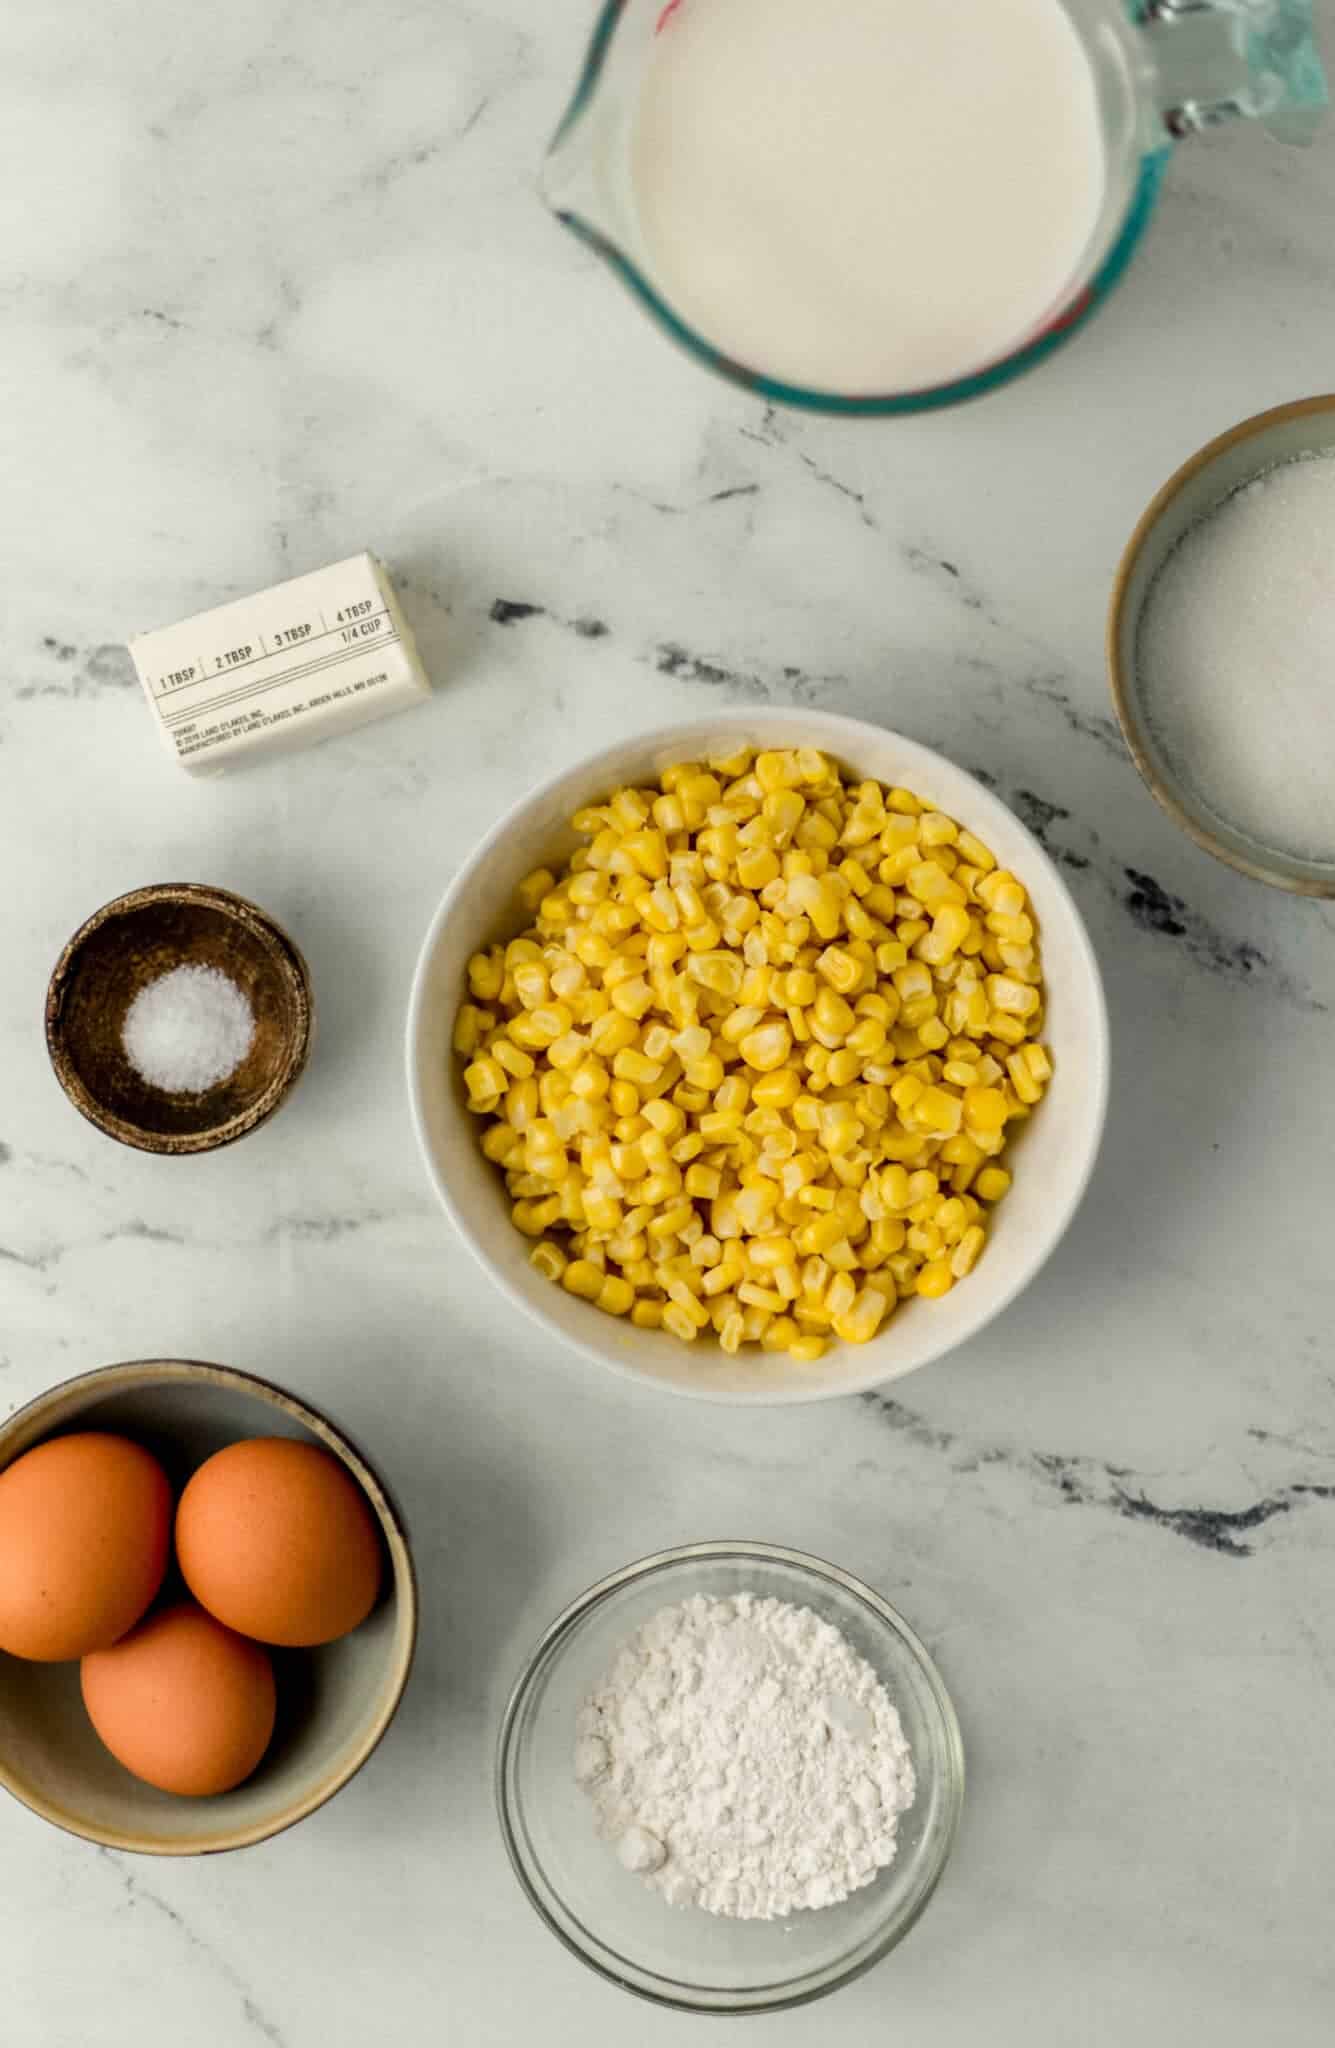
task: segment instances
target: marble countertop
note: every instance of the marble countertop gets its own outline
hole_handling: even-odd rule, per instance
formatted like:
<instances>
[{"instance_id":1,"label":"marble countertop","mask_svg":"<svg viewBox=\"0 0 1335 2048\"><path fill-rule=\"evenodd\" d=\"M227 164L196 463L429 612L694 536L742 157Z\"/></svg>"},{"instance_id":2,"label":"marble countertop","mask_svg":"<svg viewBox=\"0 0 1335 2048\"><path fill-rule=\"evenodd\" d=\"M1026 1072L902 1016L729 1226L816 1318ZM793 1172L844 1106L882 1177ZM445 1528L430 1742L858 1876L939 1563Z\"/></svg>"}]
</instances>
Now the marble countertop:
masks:
<instances>
[{"instance_id":1,"label":"marble countertop","mask_svg":"<svg viewBox=\"0 0 1335 2048\"><path fill-rule=\"evenodd\" d=\"M1151 491L1201 441L1257 408L1328 387L1335 316L1335 140L1298 155L1237 131L1182 149L1150 240L1108 311L1038 375L973 408L909 423L836 423L770 412L679 359L534 198L535 166L574 72L591 9L521 0L246 0L205 12L153 0L59 1L0 23L4 567L0 814L5 880L0 1021L0 1413L72 1373L112 1360L177 1353L257 1368L328 1404L391 1474L415 1527L426 1602L419 1668L390 1740L334 1804L290 1835L236 1858L165 1865L94 1851L7 1802L0 1813L5 2038L16 2048L306 2048L685 2040L690 2021L629 2003L566 1956L522 1901L493 1826L489 1770L499 1702L534 1635L591 1578L657 1546L713 1535L757 1535L835 1557L899 1603L938 1655L964 1726L973 1771L960 1843L937 1903L901 1951L839 1997L752 2029L775 2048L910 2039L921 2048L1032 2044L1324 2048L1330 2037L1335 1655L1335 1395L1330 1344L1335 910L1265 892L1199 854L1151 805L1116 736L1102 667L1102 615L1118 549ZM441 889L482 830L534 778L620 731L733 701L813 703L889 723L991 776L1064 864L1103 960L1115 1029L1112 1109L1103 1157L1078 1221L1037 1284L980 1340L880 1397L774 1414L705 1410L627 1389L550 1350L479 1274L431 1200L407 1124L399 1045L413 955ZM252 894L289 925L311 959L323 1023L313 1068L284 1116L230 1153L167 1163L119 1149L79 1121L48 1072L39 1019L46 975L66 935L99 902L141 881L191 877ZM369 545L394 566L439 688L429 708L220 782L191 782L162 753L122 651L125 635Z\"/></svg>"}]
</instances>

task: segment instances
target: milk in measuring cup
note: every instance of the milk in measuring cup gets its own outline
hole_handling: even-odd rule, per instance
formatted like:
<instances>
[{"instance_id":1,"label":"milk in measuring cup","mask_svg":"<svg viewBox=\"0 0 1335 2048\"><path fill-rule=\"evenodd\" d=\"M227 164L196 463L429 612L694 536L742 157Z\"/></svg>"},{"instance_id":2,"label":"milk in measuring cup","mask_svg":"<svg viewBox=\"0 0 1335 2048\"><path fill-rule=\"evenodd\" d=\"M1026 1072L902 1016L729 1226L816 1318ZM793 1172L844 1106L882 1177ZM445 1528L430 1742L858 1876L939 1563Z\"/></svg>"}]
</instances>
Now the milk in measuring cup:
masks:
<instances>
[{"instance_id":1,"label":"milk in measuring cup","mask_svg":"<svg viewBox=\"0 0 1335 2048\"><path fill-rule=\"evenodd\" d=\"M667 9L649 61L635 120L631 159L637 211L653 282L673 310L718 350L783 382L833 394L891 394L948 382L1015 350L1059 303L1096 228L1105 186L1104 147L1090 66L1061 0L679 0Z\"/></svg>"}]
</instances>

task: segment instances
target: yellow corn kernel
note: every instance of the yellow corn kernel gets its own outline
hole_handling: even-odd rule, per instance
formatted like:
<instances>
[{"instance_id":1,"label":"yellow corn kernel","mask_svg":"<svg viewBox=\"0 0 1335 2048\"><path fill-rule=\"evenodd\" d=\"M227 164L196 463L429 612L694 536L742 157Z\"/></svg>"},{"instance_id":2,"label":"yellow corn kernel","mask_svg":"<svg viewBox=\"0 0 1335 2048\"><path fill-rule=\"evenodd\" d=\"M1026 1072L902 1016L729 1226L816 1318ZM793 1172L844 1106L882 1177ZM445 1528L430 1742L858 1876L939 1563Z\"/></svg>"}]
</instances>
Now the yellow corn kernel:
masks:
<instances>
[{"instance_id":1,"label":"yellow corn kernel","mask_svg":"<svg viewBox=\"0 0 1335 2048\"><path fill-rule=\"evenodd\" d=\"M962 1098L939 1086L930 1086L923 1089L912 1105L911 1115L915 1125L937 1135L954 1136L960 1129L964 1111Z\"/></svg>"},{"instance_id":2,"label":"yellow corn kernel","mask_svg":"<svg viewBox=\"0 0 1335 2048\"><path fill-rule=\"evenodd\" d=\"M1023 1056L1034 1081L1040 1084L1045 1084L1051 1079L1053 1071L1051 1058L1046 1048L1040 1043L1030 1042L1023 1049Z\"/></svg>"},{"instance_id":3,"label":"yellow corn kernel","mask_svg":"<svg viewBox=\"0 0 1335 2048\"><path fill-rule=\"evenodd\" d=\"M939 1299L951 1290L955 1278L950 1259L938 1256L923 1266L917 1276L916 1291L922 1298Z\"/></svg>"},{"instance_id":4,"label":"yellow corn kernel","mask_svg":"<svg viewBox=\"0 0 1335 2048\"><path fill-rule=\"evenodd\" d=\"M1022 1044L1027 1036L1027 1027L1024 1021L1013 1015L993 1009L989 1015L987 1028L991 1038L1000 1042L1003 1046L1013 1048Z\"/></svg>"},{"instance_id":5,"label":"yellow corn kernel","mask_svg":"<svg viewBox=\"0 0 1335 2048\"><path fill-rule=\"evenodd\" d=\"M583 1208L585 1221L590 1229L601 1233L614 1234L623 1226L624 1214L621 1202L613 1195L602 1193L591 1187L585 1189L583 1195Z\"/></svg>"},{"instance_id":6,"label":"yellow corn kernel","mask_svg":"<svg viewBox=\"0 0 1335 2048\"><path fill-rule=\"evenodd\" d=\"M855 1013L840 994L828 987L820 989L808 1014L813 1033L822 1044L831 1050L844 1043L856 1026Z\"/></svg>"},{"instance_id":7,"label":"yellow corn kernel","mask_svg":"<svg viewBox=\"0 0 1335 2048\"><path fill-rule=\"evenodd\" d=\"M975 1225L965 1232L951 1254L950 1263L952 1275L956 1280L965 1278L972 1270L984 1246L985 1233L981 1226Z\"/></svg>"},{"instance_id":8,"label":"yellow corn kernel","mask_svg":"<svg viewBox=\"0 0 1335 2048\"><path fill-rule=\"evenodd\" d=\"M866 1343L875 1336L886 1314L889 1303L886 1295L878 1289L867 1287L857 1293L848 1309L833 1313L832 1322L834 1333L844 1341L856 1344Z\"/></svg>"},{"instance_id":9,"label":"yellow corn kernel","mask_svg":"<svg viewBox=\"0 0 1335 2048\"><path fill-rule=\"evenodd\" d=\"M853 1306L857 1293L856 1285L847 1272L838 1272L828 1287L823 1305L834 1319L845 1316Z\"/></svg>"},{"instance_id":10,"label":"yellow corn kernel","mask_svg":"<svg viewBox=\"0 0 1335 2048\"><path fill-rule=\"evenodd\" d=\"M855 989L862 978L860 964L846 949L829 945L816 959L816 971L838 994L845 995Z\"/></svg>"},{"instance_id":11,"label":"yellow corn kernel","mask_svg":"<svg viewBox=\"0 0 1335 2048\"><path fill-rule=\"evenodd\" d=\"M488 1128L482 1135L481 1145L484 1155L496 1163L506 1165L515 1156L522 1157L522 1137L507 1123L498 1123Z\"/></svg>"},{"instance_id":12,"label":"yellow corn kernel","mask_svg":"<svg viewBox=\"0 0 1335 2048\"><path fill-rule=\"evenodd\" d=\"M653 1330L663 1327L663 1304L651 1299L640 1298L635 1301L630 1313L631 1322L638 1328Z\"/></svg>"},{"instance_id":13,"label":"yellow corn kernel","mask_svg":"<svg viewBox=\"0 0 1335 2048\"><path fill-rule=\"evenodd\" d=\"M762 1074L752 1083L751 1098L756 1107L779 1111L791 1107L801 1092L800 1076L792 1068L784 1067L774 1072Z\"/></svg>"},{"instance_id":14,"label":"yellow corn kernel","mask_svg":"<svg viewBox=\"0 0 1335 2048\"><path fill-rule=\"evenodd\" d=\"M647 980L641 975L633 975L619 981L611 988L610 997L612 1008L623 1016L637 1022L642 1019L653 1005L653 992Z\"/></svg>"},{"instance_id":15,"label":"yellow corn kernel","mask_svg":"<svg viewBox=\"0 0 1335 2048\"><path fill-rule=\"evenodd\" d=\"M497 1037L491 1049L492 1055L508 1076L518 1079L526 1079L535 1072L535 1063L529 1055L505 1038Z\"/></svg>"},{"instance_id":16,"label":"yellow corn kernel","mask_svg":"<svg viewBox=\"0 0 1335 2048\"><path fill-rule=\"evenodd\" d=\"M904 878L904 886L908 894L918 903L934 911L946 903L963 904L966 900L964 891L940 863L934 860L916 862Z\"/></svg>"},{"instance_id":17,"label":"yellow corn kernel","mask_svg":"<svg viewBox=\"0 0 1335 2048\"><path fill-rule=\"evenodd\" d=\"M957 837L956 846L963 859L975 867L987 873L996 867L995 857L983 842L967 830L961 830Z\"/></svg>"},{"instance_id":18,"label":"yellow corn kernel","mask_svg":"<svg viewBox=\"0 0 1335 2048\"><path fill-rule=\"evenodd\" d=\"M764 1007L741 1003L720 1024L719 1035L725 1044L737 1044L761 1023L765 1015Z\"/></svg>"},{"instance_id":19,"label":"yellow corn kernel","mask_svg":"<svg viewBox=\"0 0 1335 2048\"><path fill-rule=\"evenodd\" d=\"M1013 1089L1021 1104L1030 1106L1042 1099L1042 1085L1034 1079L1022 1051L1018 1051L1005 1062Z\"/></svg>"},{"instance_id":20,"label":"yellow corn kernel","mask_svg":"<svg viewBox=\"0 0 1335 2048\"><path fill-rule=\"evenodd\" d=\"M613 1145L611 1149L611 1162L613 1170L622 1181L631 1182L642 1180L648 1172L647 1162L640 1146L632 1142Z\"/></svg>"},{"instance_id":21,"label":"yellow corn kernel","mask_svg":"<svg viewBox=\"0 0 1335 2048\"><path fill-rule=\"evenodd\" d=\"M669 1300L678 1311L690 1320L697 1331L706 1328L710 1321L710 1315L683 1277L670 1281L666 1290Z\"/></svg>"},{"instance_id":22,"label":"yellow corn kernel","mask_svg":"<svg viewBox=\"0 0 1335 2048\"><path fill-rule=\"evenodd\" d=\"M600 1100L609 1092L610 1079L604 1066L597 1059L585 1057L570 1074L570 1091L581 1101L592 1102Z\"/></svg>"},{"instance_id":23,"label":"yellow corn kernel","mask_svg":"<svg viewBox=\"0 0 1335 2048\"><path fill-rule=\"evenodd\" d=\"M508 1087L505 1071L494 1058L483 1057L465 1068L463 1078L469 1101L469 1107L476 1112L485 1113L494 1108Z\"/></svg>"},{"instance_id":24,"label":"yellow corn kernel","mask_svg":"<svg viewBox=\"0 0 1335 2048\"><path fill-rule=\"evenodd\" d=\"M992 1012L1024 1019L1038 1008L1041 999L1036 989L1009 976L994 974L987 977L985 985Z\"/></svg>"},{"instance_id":25,"label":"yellow corn kernel","mask_svg":"<svg viewBox=\"0 0 1335 2048\"><path fill-rule=\"evenodd\" d=\"M778 1020L772 1020L748 1031L741 1039L739 1048L746 1064L762 1075L773 1073L784 1066L792 1051L793 1041L788 1024Z\"/></svg>"},{"instance_id":26,"label":"yellow corn kernel","mask_svg":"<svg viewBox=\"0 0 1335 2048\"><path fill-rule=\"evenodd\" d=\"M749 1306L764 1309L773 1314L781 1314L787 1306L784 1297L775 1290L765 1288L753 1282L745 1281L736 1288L738 1301Z\"/></svg>"},{"instance_id":27,"label":"yellow corn kernel","mask_svg":"<svg viewBox=\"0 0 1335 2048\"><path fill-rule=\"evenodd\" d=\"M608 1275L595 1299L598 1307L609 1315L620 1316L629 1313L635 1301L635 1291L628 1281L619 1276Z\"/></svg>"},{"instance_id":28,"label":"yellow corn kernel","mask_svg":"<svg viewBox=\"0 0 1335 2048\"><path fill-rule=\"evenodd\" d=\"M968 935L970 927L969 915L962 905L946 901L935 911L931 929L918 943L917 952L922 961L935 966L942 965L953 958Z\"/></svg>"},{"instance_id":29,"label":"yellow corn kernel","mask_svg":"<svg viewBox=\"0 0 1335 2048\"><path fill-rule=\"evenodd\" d=\"M695 1214L692 1204L688 1202L681 1202L664 1210L649 1223L648 1232L651 1238L660 1241L676 1235L683 1226L690 1223Z\"/></svg>"},{"instance_id":30,"label":"yellow corn kernel","mask_svg":"<svg viewBox=\"0 0 1335 2048\"><path fill-rule=\"evenodd\" d=\"M837 1156L853 1149L862 1134L861 1124L851 1106L845 1103L833 1103L822 1107L820 1122L820 1142L828 1154Z\"/></svg>"},{"instance_id":31,"label":"yellow corn kernel","mask_svg":"<svg viewBox=\"0 0 1335 2048\"><path fill-rule=\"evenodd\" d=\"M663 1310L661 1326L683 1342L689 1343L695 1341L699 1333L699 1326L677 1303L671 1303Z\"/></svg>"},{"instance_id":32,"label":"yellow corn kernel","mask_svg":"<svg viewBox=\"0 0 1335 2048\"><path fill-rule=\"evenodd\" d=\"M734 1311L724 1318L719 1329L719 1338L720 1348L729 1356L735 1355L739 1351L744 1340L745 1324L743 1315L738 1311Z\"/></svg>"},{"instance_id":33,"label":"yellow corn kernel","mask_svg":"<svg viewBox=\"0 0 1335 2048\"><path fill-rule=\"evenodd\" d=\"M561 1247L551 1240L544 1240L535 1245L529 1256L530 1264L548 1280L557 1281L561 1279L568 1265L568 1259Z\"/></svg>"},{"instance_id":34,"label":"yellow corn kernel","mask_svg":"<svg viewBox=\"0 0 1335 2048\"><path fill-rule=\"evenodd\" d=\"M786 886L786 901L790 917L805 917L823 940L833 939L838 934L842 912L842 896L829 877L817 877L799 872L792 875Z\"/></svg>"},{"instance_id":35,"label":"yellow corn kernel","mask_svg":"<svg viewBox=\"0 0 1335 2048\"><path fill-rule=\"evenodd\" d=\"M469 1003L463 1003L456 1018L452 1042L454 1051L463 1057L472 1057L495 1021L492 1013Z\"/></svg>"},{"instance_id":36,"label":"yellow corn kernel","mask_svg":"<svg viewBox=\"0 0 1335 2048\"><path fill-rule=\"evenodd\" d=\"M692 1164L687 1167L684 1182L686 1194L694 1199L711 1200L720 1193L722 1177L718 1169L700 1164Z\"/></svg>"},{"instance_id":37,"label":"yellow corn kernel","mask_svg":"<svg viewBox=\"0 0 1335 2048\"><path fill-rule=\"evenodd\" d=\"M943 1068L942 1078L946 1083L963 1090L979 1085L979 1070L977 1064L970 1060L952 1059L946 1062Z\"/></svg>"},{"instance_id":38,"label":"yellow corn kernel","mask_svg":"<svg viewBox=\"0 0 1335 2048\"><path fill-rule=\"evenodd\" d=\"M634 1047L623 1047L613 1057L613 1073L617 1080L632 1082L638 1087L652 1087L661 1079L664 1070L662 1066Z\"/></svg>"},{"instance_id":39,"label":"yellow corn kernel","mask_svg":"<svg viewBox=\"0 0 1335 2048\"><path fill-rule=\"evenodd\" d=\"M676 1103L663 1100L659 1098L643 1103L641 1113L644 1118L665 1141L678 1136L685 1128L686 1118L684 1112Z\"/></svg>"},{"instance_id":40,"label":"yellow corn kernel","mask_svg":"<svg viewBox=\"0 0 1335 2048\"><path fill-rule=\"evenodd\" d=\"M638 1037L635 1022L627 1015L610 1011L594 1021L590 1028L590 1043L593 1051L604 1059L612 1058L619 1051L635 1044Z\"/></svg>"},{"instance_id":41,"label":"yellow corn kernel","mask_svg":"<svg viewBox=\"0 0 1335 2048\"><path fill-rule=\"evenodd\" d=\"M780 859L772 848L759 846L739 849L736 867L738 881L746 888L758 891L780 877L781 871Z\"/></svg>"},{"instance_id":42,"label":"yellow corn kernel","mask_svg":"<svg viewBox=\"0 0 1335 2048\"><path fill-rule=\"evenodd\" d=\"M623 1077L619 1077L612 1082L608 1099L609 1105L617 1118L627 1118L637 1114L639 1106L639 1095L635 1084Z\"/></svg>"},{"instance_id":43,"label":"yellow corn kernel","mask_svg":"<svg viewBox=\"0 0 1335 2048\"><path fill-rule=\"evenodd\" d=\"M489 954L477 954L470 959L467 970L469 985L472 993L486 1001L492 1000L500 994L505 976L503 956L498 949Z\"/></svg>"},{"instance_id":44,"label":"yellow corn kernel","mask_svg":"<svg viewBox=\"0 0 1335 2048\"><path fill-rule=\"evenodd\" d=\"M605 1275L594 1263L586 1259L578 1259L567 1265L561 1277L561 1284L570 1292L580 1298L595 1301L603 1288Z\"/></svg>"},{"instance_id":45,"label":"yellow corn kernel","mask_svg":"<svg viewBox=\"0 0 1335 2048\"><path fill-rule=\"evenodd\" d=\"M735 1000L739 992L743 975L743 964L733 952L715 950L693 954L686 962L686 974L700 986L716 994Z\"/></svg>"},{"instance_id":46,"label":"yellow corn kernel","mask_svg":"<svg viewBox=\"0 0 1335 2048\"><path fill-rule=\"evenodd\" d=\"M964 1095L964 1120L973 1133L996 1133L1001 1131L1006 1121L1006 1098L1000 1089L991 1086L969 1088Z\"/></svg>"}]
</instances>

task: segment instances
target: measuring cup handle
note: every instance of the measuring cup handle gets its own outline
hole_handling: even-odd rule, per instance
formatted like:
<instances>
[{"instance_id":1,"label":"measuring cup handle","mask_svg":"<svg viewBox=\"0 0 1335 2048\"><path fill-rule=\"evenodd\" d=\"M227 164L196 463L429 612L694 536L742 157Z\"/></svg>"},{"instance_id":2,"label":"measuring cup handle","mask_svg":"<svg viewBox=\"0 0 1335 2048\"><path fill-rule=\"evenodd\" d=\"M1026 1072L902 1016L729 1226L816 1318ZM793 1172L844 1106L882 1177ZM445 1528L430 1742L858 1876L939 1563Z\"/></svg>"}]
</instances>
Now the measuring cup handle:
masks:
<instances>
[{"instance_id":1,"label":"measuring cup handle","mask_svg":"<svg viewBox=\"0 0 1335 2048\"><path fill-rule=\"evenodd\" d=\"M1156 95L1164 122L1173 135L1186 135L1238 116L1259 119L1276 138L1291 145L1311 142L1330 102L1327 83L1315 35L1310 0L1144 0L1137 20L1149 44L1157 82Z\"/></svg>"}]
</instances>

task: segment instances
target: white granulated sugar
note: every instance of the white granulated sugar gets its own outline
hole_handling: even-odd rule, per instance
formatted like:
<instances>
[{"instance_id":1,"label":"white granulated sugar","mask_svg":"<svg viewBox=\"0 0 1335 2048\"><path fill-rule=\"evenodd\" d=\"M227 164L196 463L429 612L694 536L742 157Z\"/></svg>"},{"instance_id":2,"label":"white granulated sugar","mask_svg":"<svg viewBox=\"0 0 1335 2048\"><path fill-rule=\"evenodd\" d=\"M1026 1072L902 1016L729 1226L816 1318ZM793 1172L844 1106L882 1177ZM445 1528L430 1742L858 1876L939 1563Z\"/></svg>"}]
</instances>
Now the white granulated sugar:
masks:
<instances>
[{"instance_id":1,"label":"white granulated sugar","mask_svg":"<svg viewBox=\"0 0 1335 2048\"><path fill-rule=\"evenodd\" d=\"M915 1774L897 1711L874 1672L837 1629L806 1608L743 1593L724 1599L699 1596L658 1611L626 1645L578 1715L574 1772L593 1802L595 1825L625 1865L671 1902L743 1919L775 1919L800 1909L833 1906L870 1881L895 1858L897 1818L914 1802Z\"/></svg>"},{"instance_id":2,"label":"white granulated sugar","mask_svg":"<svg viewBox=\"0 0 1335 2048\"><path fill-rule=\"evenodd\" d=\"M169 971L141 989L127 1010L122 1029L122 1046L142 1080L168 1093L200 1093L229 1077L249 1052L256 1027L247 997L222 971L211 967L185 965Z\"/></svg>"},{"instance_id":3,"label":"white granulated sugar","mask_svg":"<svg viewBox=\"0 0 1335 2048\"><path fill-rule=\"evenodd\" d=\"M1267 848L1316 862L1335 860L1335 457L1313 454L1281 464L1234 493L1187 532L1167 558L1150 589L1138 634L1136 665L1150 722L1176 774L1216 816Z\"/></svg>"}]
</instances>

